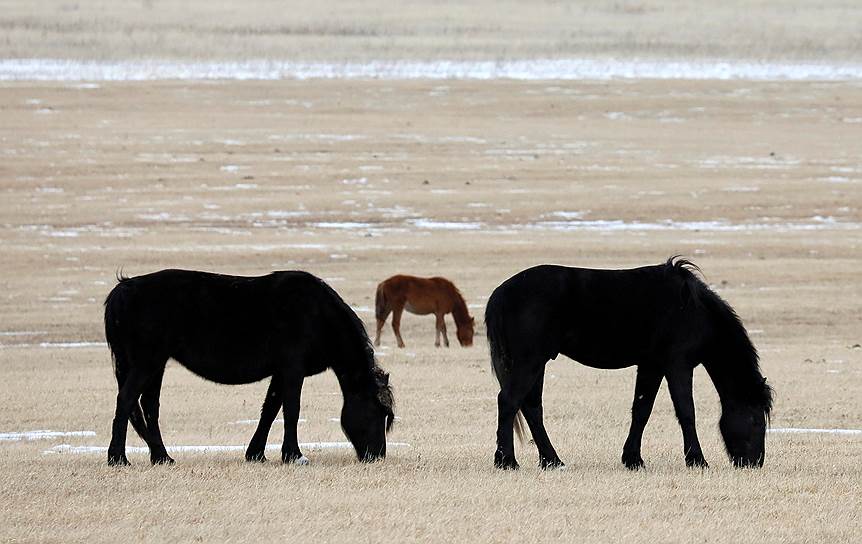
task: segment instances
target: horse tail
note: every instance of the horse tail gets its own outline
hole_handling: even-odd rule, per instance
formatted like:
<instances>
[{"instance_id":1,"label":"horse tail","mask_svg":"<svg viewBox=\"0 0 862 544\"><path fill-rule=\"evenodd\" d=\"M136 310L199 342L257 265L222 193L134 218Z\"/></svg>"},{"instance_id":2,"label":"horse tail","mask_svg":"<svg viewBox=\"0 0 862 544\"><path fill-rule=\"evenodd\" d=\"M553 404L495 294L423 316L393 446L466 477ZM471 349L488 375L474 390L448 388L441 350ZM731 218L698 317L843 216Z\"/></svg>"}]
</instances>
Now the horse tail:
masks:
<instances>
[{"instance_id":1,"label":"horse tail","mask_svg":"<svg viewBox=\"0 0 862 544\"><path fill-rule=\"evenodd\" d=\"M377 288L375 299L375 316L378 321L384 321L388 314L388 308L385 290L384 283L380 283Z\"/></svg>"},{"instance_id":2,"label":"horse tail","mask_svg":"<svg viewBox=\"0 0 862 544\"><path fill-rule=\"evenodd\" d=\"M118 283L109 294L105 301L105 314L104 319L106 340L111 353L114 372L118 385L118 389L122 389L128 375L130 368L128 357L125 331L123 327L125 319L130 289L128 278L119 273L117 277ZM142 409L138 400L134 405L129 417L131 423L136 433L140 436L142 440L146 441L147 429Z\"/></svg>"},{"instance_id":3,"label":"horse tail","mask_svg":"<svg viewBox=\"0 0 862 544\"><path fill-rule=\"evenodd\" d=\"M500 298L496 290L489 299L485 314L486 336L489 344L492 367L492 371L502 390L504 382L508 381L511 367L511 358L508 351L505 339L504 312ZM512 425L520 443L525 444L524 420L520 409L517 414Z\"/></svg>"}]
</instances>

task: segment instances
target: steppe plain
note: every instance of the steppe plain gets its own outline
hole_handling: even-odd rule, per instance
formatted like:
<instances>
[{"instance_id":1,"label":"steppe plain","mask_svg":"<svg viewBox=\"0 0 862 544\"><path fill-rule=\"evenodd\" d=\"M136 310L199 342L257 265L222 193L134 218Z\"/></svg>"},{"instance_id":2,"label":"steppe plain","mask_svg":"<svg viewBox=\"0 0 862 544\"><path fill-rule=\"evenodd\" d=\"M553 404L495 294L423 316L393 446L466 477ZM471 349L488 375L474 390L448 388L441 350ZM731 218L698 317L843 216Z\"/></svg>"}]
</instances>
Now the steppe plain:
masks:
<instances>
[{"instance_id":1,"label":"steppe plain","mask_svg":"<svg viewBox=\"0 0 862 544\"><path fill-rule=\"evenodd\" d=\"M84 82L4 82L0 87L0 377L0 433L46 430L95 433L38 440L0 438L0 539L11 542L316 540L321 541L542 541L757 542L852 541L860 533L862 434L780 432L787 429L862 430L862 282L859 275L862 229L862 82L621 80L601 81L345 80ZM707 471L685 469L680 433L664 386L643 442L647 470L628 473L618 461L628 424L635 371L593 371L562 357L550 363L545 393L546 424L568 471L542 473L531 445L519 448L520 472L494 471L495 387L481 324L474 348L456 346L445 349L433 348L433 319L407 315L402 323L407 349L398 350L388 326L377 356L395 383L398 419L391 440L411 445L392 449L384 463L359 465L350 450L305 448L311 466L248 465L238 452L175 453L176 466L150 467L143 453L132 453L130 469L108 468L102 453L75 454L60 446L107 446L116 388L101 326L102 302L119 270L131 276L173 266L253 276L284 269L305 269L327 280L372 328L375 284L393 273L448 276L460 287L478 324L492 288L522 268L543 262L592 267L629 267L660 262L675 253L690 257L704 269L706 281L738 310L761 354L763 371L777 392L763 470L733 470L725 458L717 427L719 401L704 371L696 371L695 390L700 435L710 467ZM168 446L246 444L266 385L231 387L207 383L171 362L162 392L162 426ZM306 381L299 432L301 442L344 441L337 421L341 400L332 374ZM823 47L845 61L856 42L837 31ZM773 39L778 58L794 54L795 48ZM819 32L813 14L807 52ZM631 8L649 16L653 2ZM657 52L685 56L685 48ZM349 55L334 45L333 59ZM277 424L269 443L281 441Z\"/></svg>"}]
</instances>

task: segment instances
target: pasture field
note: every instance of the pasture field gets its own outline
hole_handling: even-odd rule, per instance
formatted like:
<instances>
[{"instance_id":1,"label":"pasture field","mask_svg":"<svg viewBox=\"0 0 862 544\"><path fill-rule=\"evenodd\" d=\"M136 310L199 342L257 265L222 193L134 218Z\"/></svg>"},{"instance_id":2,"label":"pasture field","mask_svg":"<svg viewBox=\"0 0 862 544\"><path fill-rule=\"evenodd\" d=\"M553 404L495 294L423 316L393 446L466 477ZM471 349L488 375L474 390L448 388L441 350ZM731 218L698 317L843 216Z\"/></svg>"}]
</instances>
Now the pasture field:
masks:
<instances>
[{"instance_id":1,"label":"pasture field","mask_svg":"<svg viewBox=\"0 0 862 544\"><path fill-rule=\"evenodd\" d=\"M405 315L402 327L407 349L397 350L389 326L377 355L395 383L398 421L390 440L411 445L391 449L384 463L360 466L350 450L305 448L309 467L245 464L241 452L175 453L176 466L150 468L146 454L130 452L131 468L108 468L103 453L71 453L61 446L107 446L116 390L102 328L102 303L119 269L131 276L173 266L253 276L281 269L304 269L323 277L353 306L372 331L374 287L391 274L445 275L461 288L478 325L493 287L526 266L547 262L590 267L627 267L658 263L678 252L701 264L708 282L738 310L761 353L764 372L777 392L772 428L862 430L862 282L860 272L862 233L862 84L842 82L543 81L310 81L267 82L4 83L0 88L0 433L40 430L93 431L94 435L15 440L0 434L0 540L6 542L233 541L290 539L321 542L512 541L776 542L853 541L861 530L862 434L771 432L763 470L733 470L718 437L718 399L702 368L694 375L699 432L710 469L685 469L681 435L664 385L644 437L645 472L627 472L619 460L628 422L635 371L598 372L561 358L550 364L545 390L546 424L568 471L541 473L532 446L518 447L521 471L505 473L492 469L497 392L481 324L473 349L458 348L450 318L451 349L433 349L433 318ZM167 446L247 445L266 384L230 387L207 383L171 362L162 392L162 427ZM344 441L337 421L341 396L329 372L305 382L299 431L300 442ZM269 443L280 443L281 431L276 424Z\"/></svg>"}]
</instances>

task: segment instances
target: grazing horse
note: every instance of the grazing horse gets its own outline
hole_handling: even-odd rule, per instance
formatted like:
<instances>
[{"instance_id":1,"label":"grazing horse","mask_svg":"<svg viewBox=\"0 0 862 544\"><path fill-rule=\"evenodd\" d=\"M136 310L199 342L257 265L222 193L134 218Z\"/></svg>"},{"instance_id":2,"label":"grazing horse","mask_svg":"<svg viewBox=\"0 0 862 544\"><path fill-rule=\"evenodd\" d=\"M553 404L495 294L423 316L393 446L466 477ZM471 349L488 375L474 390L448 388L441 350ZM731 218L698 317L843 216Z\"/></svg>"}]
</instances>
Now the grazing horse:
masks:
<instances>
[{"instance_id":1,"label":"grazing horse","mask_svg":"<svg viewBox=\"0 0 862 544\"><path fill-rule=\"evenodd\" d=\"M444 315L451 312L457 328L456 335L461 346L468 347L472 345L475 319L469 315L466 304L461 294L451 281L441 277L423 278L406 275L395 275L378 284L375 300L375 310L377 322L375 345L380 346L381 333L388 315L392 312L392 326L399 348L405 347L400 331L400 323L403 310L419 315L436 314L436 329L435 346L439 348L441 333L445 347L450 347L444 319Z\"/></svg>"},{"instance_id":2,"label":"grazing horse","mask_svg":"<svg viewBox=\"0 0 862 544\"><path fill-rule=\"evenodd\" d=\"M105 328L119 390L108 455L109 465L128 465L125 452L127 421L148 445L152 464L173 463L164 446L159 427L159 395L166 363L171 357L200 377L224 384L247 384L271 377L259 424L245 455L249 461L263 461L267 435L279 409L283 407L285 428L281 459L286 463L308 463L297 445L297 428L303 379L331 368L337 377L344 399L340 422L360 461L372 461L386 456L386 432L393 426L393 397L387 374L377 366L363 323L335 291L320 279L304 272L276 272L260 277L242 277L183 270L167 270L132 278L121 278L105 301Z\"/></svg>"},{"instance_id":3,"label":"grazing horse","mask_svg":"<svg viewBox=\"0 0 862 544\"><path fill-rule=\"evenodd\" d=\"M545 469L563 467L543 424L542 393L546 362L562 354L592 368L615 369L638 365L630 430L623 449L622 462L633 471L644 466L641 456L641 438L662 379L666 379L683 436L685 461L688 466L707 467L696 432L692 385L693 368L702 362L719 395L722 411L719 426L728 455L736 467L760 467L764 463L766 426L772 402L772 391L760 373L757 353L735 311L693 273L700 270L691 262L673 257L663 264L626 270L597 270L544 265L524 270L502 283L489 298L485 316L493 369L499 382L497 444L495 466L506 469L518 468L513 446L513 426L521 437L521 414L525 418L539 453L539 465Z\"/></svg>"}]
</instances>

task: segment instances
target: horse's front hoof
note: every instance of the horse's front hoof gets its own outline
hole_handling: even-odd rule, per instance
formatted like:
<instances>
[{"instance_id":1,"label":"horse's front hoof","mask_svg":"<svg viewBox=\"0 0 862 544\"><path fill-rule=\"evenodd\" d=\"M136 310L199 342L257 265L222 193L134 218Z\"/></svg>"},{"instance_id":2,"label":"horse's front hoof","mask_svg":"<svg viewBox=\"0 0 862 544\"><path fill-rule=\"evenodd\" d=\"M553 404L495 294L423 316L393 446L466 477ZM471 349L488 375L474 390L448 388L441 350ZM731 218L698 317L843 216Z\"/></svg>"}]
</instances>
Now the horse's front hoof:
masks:
<instances>
[{"instance_id":1,"label":"horse's front hoof","mask_svg":"<svg viewBox=\"0 0 862 544\"><path fill-rule=\"evenodd\" d=\"M494 466L499 469L506 470L519 470L519 465L514 457L505 455L501 451L496 451L494 458Z\"/></svg>"},{"instance_id":2,"label":"horse's front hoof","mask_svg":"<svg viewBox=\"0 0 862 544\"><path fill-rule=\"evenodd\" d=\"M259 463L265 463L267 460L262 450L261 452L247 452L245 456L246 462Z\"/></svg>"},{"instance_id":3,"label":"horse's front hoof","mask_svg":"<svg viewBox=\"0 0 862 544\"><path fill-rule=\"evenodd\" d=\"M561 470L566 470L566 466L560 459L556 458L557 459L541 459L539 464L541 469L546 471Z\"/></svg>"},{"instance_id":4,"label":"horse's front hoof","mask_svg":"<svg viewBox=\"0 0 862 544\"><path fill-rule=\"evenodd\" d=\"M686 456L686 466L690 468L696 468L707 469L709 466L702 454L692 454Z\"/></svg>"},{"instance_id":5,"label":"horse's front hoof","mask_svg":"<svg viewBox=\"0 0 862 544\"><path fill-rule=\"evenodd\" d=\"M165 453L164 455L157 456L151 457L151 462L153 466L162 465L171 465L175 464L175 460Z\"/></svg>"},{"instance_id":6,"label":"horse's front hoof","mask_svg":"<svg viewBox=\"0 0 862 544\"><path fill-rule=\"evenodd\" d=\"M131 464L126 457L125 454L112 454L108 453L108 466L130 466Z\"/></svg>"},{"instance_id":7,"label":"horse's front hoof","mask_svg":"<svg viewBox=\"0 0 862 544\"><path fill-rule=\"evenodd\" d=\"M296 465L305 466L310 464L310 460L306 457L300 452L292 452L288 453L282 453L282 462L285 464L292 464Z\"/></svg>"},{"instance_id":8,"label":"horse's front hoof","mask_svg":"<svg viewBox=\"0 0 862 544\"><path fill-rule=\"evenodd\" d=\"M635 471L645 468L645 464L639 453L630 453L624 452L622 456L622 462L627 469Z\"/></svg>"}]
</instances>

